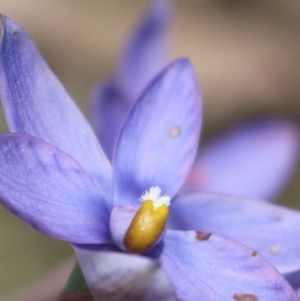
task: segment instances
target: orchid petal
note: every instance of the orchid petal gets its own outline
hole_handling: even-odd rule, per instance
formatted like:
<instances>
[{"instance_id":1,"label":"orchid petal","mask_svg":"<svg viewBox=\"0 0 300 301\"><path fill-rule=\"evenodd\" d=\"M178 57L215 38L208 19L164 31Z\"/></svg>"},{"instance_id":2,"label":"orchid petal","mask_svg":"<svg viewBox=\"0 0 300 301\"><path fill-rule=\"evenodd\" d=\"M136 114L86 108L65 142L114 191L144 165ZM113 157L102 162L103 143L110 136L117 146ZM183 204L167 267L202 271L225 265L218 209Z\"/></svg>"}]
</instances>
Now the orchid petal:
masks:
<instances>
[{"instance_id":1,"label":"orchid petal","mask_svg":"<svg viewBox=\"0 0 300 301\"><path fill-rule=\"evenodd\" d=\"M157 262L148 258L140 256L111 251L111 248L108 247L98 251L87 250L75 248L80 265L88 285L96 301L138 300L145 301L154 301L158 300L165 301L173 301L177 300L175 296L174 291L169 281Z\"/></svg>"},{"instance_id":2,"label":"orchid petal","mask_svg":"<svg viewBox=\"0 0 300 301\"><path fill-rule=\"evenodd\" d=\"M5 114L10 130L14 132L29 134L50 143L59 149L69 154L78 161L95 182L106 197L110 196L111 168L92 130L64 88L46 64L27 32L18 24L8 17L2 16L3 30L1 42L0 65L0 92Z\"/></svg>"},{"instance_id":3,"label":"orchid petal","mask_svg":"<svg viewBox=\"0 0 300 301\"><path fill-rule=\"evenodd\" d=\"M237 128L227 133L209 144L203 148L189 177L186 183L186 189L200 189L206 191L211 191L234 194L252 198L256 198L270 200L276 197L283 188L291 176L296 167L299 154L299 145L300 139L299 130L296 126L289 122L272 120L273 121L264 121L250 124L241 128Z\"/></svg>"},{"instance_id":4,"label":"orchid petal","mask_svg":"<svg viewBox=\"0 0 300 301\"><path fill-rule=\"evenodd\" d=\"M146 16L141 21L129 42L125 50L117 72L115 81L124 93L126 95L134 102L141 92L146 86L151 79L167 65L168 59L167 43L168 41L167 36L169 27L171 6L170 2L166 0L157 0L152 2L152 6Z\"/></svg>"},{"instance_id":5,"label":"orchid petal","mask_svg":"<svg viewBox=\"0 0 300 301\"><path fill-rule=\"evenodd\" d=\"M281 275L266 261L255 251L237 242L214 235L193 231L178 231L168 230L165 236L163 247L152 251L152 256L156 256L160 258L163 267L166 271L175 289L179 299L185 301L195 300L200 301L222 301L226 300L239 301L243 300L260 301L294 301L299 300L295 292Z\"/></svg>"},{"instance_id":6,"label":"orchid petal","mask_svg":"<svg viewBox=\"0 0 300 301\"><path fill-rule=\"evenodd\" d=\"M99 193L93 182L77 162L73 158L50 145L35 137L21 134L1 134L0 139L0 201L6 208L45 235L75 243L106 243L110 241L108 225L109 213L106 203Z\"/></svg>"},{"instance_id":7,"label":"orchid petal","mask_svg":"<svg viewBox=\"0 0 300 301\"><path fill-rule=\"evenodd\" d=\"M156 78L149 88L135 104L125 123L116 146L114 161L114 205L136 205L140 203L138 200L142 193L153 186L159 186L163 193L171 197L175 194L183 183L190 169L197 149L201 120L201 99L193 69L188 60L183 59L174 62Z\"/></svg>"},{"instance_id":8,"label":"orchid petal","mask_svg":"<svg viewBox=\"0 0 300 301\"><path fill-rule=\"evenodd\" d=\"M172 202L170 217L170 227L182 230L189 230L194 229L205 232L214 233L240 242L254 249L259 253L282 273L289 273L300 270L300 255L299 240L300 218L300 212L295 211L259 201L220 194L206 193L192 193L179 196Z\"/></svg>"},{"instance_id":9,"label":"orchid petal","mask_svg":"<svg viewBox=\"0 0 300 301\"><path fill-rule=\"evenodd\" d=\"M92 97L91 108L91 121L100 142L108 158L112 160L112 156L115 145L116 138L118 135L126 117L132 105L133 101L129 101L124 93L123 93L118 86L111 82L104 82L96 88L94 92Z\"/></svg>"},{"instance_id":10,"label":"orchid petal","mask_svg":"<svg viewBox=\"0 0 300 301\"><path fill-rule=\"evenodd\" d=\"M170 3L166 0L153 1L149 13L144 17L131 38L117 70L115 78L107 82L101 83L95 90L92 96L91 109L91 121L100 142L107 156L111 159L116 139L127 115L132 105L146 85L153 77L167 65L167 35L170 16Z\"/></svg>"}]
</instances>

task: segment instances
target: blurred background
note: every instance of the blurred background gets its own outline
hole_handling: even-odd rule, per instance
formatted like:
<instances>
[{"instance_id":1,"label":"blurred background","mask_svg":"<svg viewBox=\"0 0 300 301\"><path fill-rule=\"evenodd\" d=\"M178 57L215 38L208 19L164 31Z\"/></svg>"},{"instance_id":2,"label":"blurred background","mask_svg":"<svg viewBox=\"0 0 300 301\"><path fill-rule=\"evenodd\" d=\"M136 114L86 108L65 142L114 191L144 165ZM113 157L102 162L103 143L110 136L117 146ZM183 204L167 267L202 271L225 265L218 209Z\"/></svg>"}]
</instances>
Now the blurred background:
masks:
<instances>
[{"instance_id":1,"label":"blurred background","mask_svg":"<svg viewBox=\"0 0 300 301\"><path fill-rule=\"evenodd\" d=\"M285 1L279 0L190 0L182 1L176 0L174 4L174 15L172 23L170 40L172 58L188 57L192 60L199 77L204 98L204 126L202 140L205 141L232 126L244 121L273 116L287 118L300 122L300 2L296 0ZM149 1L133 0L122 1L116 0L105 1L101 0L43 0L0 0L0 12L13 18L28 30L40 49L46 60L82 110L87 115L89 98L91 89L98 80L106 78L112 73L123 46L148 6ZM58 274L48 275L53 281L52 297L59 288L60 279L66 277L71 266L72 250L68 244L44 237L0 207L1 224L0 229L0 300L18 300L4 297L13 292L18 292L37 279L42 280L41 275L63 262L63 268ZM286 205L300 208L300 189L297 184L300 178L299 171L294 180L280 198L279 202ZM1 131L7 131L3 114L0 118ZM50 292L47 301L52 298Z\"/></svg>"}]
</instances>

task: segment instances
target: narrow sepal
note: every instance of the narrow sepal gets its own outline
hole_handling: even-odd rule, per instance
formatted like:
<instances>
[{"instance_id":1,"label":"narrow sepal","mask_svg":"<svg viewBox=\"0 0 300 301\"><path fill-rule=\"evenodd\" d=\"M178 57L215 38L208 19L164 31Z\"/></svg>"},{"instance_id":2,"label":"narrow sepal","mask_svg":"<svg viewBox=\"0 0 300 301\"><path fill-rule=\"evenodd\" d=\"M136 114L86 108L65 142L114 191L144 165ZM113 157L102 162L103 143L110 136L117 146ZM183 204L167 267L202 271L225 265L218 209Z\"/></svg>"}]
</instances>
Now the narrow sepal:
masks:
<instances>
[{"instance_id":1,"label":"narrow sepal","mask_svg":"<svg viewBox=\"0 0 300 301\"><path fill-rule=\"evenodd\" d=\"M69 154L80 163L85 170L94 180L97 186L108 199L111 197L111 167L99 144L95 135L85 119L64 88L47 65L25 29L8 17L2 15L3 30L0 49L0 93L4 111L10 130L14 132L29 134L50 143L59 149Z\"/></svg>"},{"instance_id":2,"label":"narrow sepal","mask_svg":"<svg viewBox=\"0 0 300 301\"><path fill-rule=\"evenodd\" d=\"M202 148L198 156L190 174L186 182L185 189L190 190L200 189L206 191L228 193L253 198L270 201L274 199L282 190L295 171L299 155L300 137L299 128L291 122L279 120L264 120L266 121L255 122L230 130L212 141Z\"/></svg>"},{"instance_id":3,"label":"narrow sepal","mask_svg":"<svg viewBox=\"0 0 300 301\"><path fill-rule=\"evenodd\" d=\"M117 143L113 162L115 187L114 192L114 205L138 205L141 194L153 186L160 186L162 193L172 197L177 192L183 183L190 169L197 149L201 122L201 98L194 71L189 61L185 59L181 59L174 62L157 77L138 101L134 105L124 125Z\"/></svg>"}]
</instances>

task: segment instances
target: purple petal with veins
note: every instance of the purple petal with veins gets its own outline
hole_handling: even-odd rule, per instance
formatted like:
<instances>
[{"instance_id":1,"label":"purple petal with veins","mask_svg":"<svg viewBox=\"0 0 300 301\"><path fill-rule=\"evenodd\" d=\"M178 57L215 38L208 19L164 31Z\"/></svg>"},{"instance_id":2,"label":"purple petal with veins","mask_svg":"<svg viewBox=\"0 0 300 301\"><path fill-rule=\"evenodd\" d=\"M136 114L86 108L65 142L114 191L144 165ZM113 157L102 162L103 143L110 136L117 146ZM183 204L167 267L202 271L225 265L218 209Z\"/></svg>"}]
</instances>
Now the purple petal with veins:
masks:
<instances>
[{"instance_id":1,"label":"purple petal with veins","mask_svg":"<svg viewBox=\"0 0 300 301\"><path fill-rule=\"evenodd\" d=\"M176 61L166 68L153 82L145 93L134 105L125 123L117 143L113 164L114 174L114 205L127 205L138 206L141 194L153 186L159 186L163 193L171 197L175 194L183 183L191 167L197 149L201 123L201 98L194 71L188 60L182 59Z\"/></svg>"},{"instance_id":2,"label":"purple petal with veins","mask_svg":"<svg viewBox=\"0 0 300 301\"><path fill-rule=\"evenodd\" d=\"M71 157L45 142L32 136L12 133L0 135L0 199L2 204L15 214L45 235L75 243L90 244L108 243L110 241L108 224L109 212L107 205L94 183L77 162Z\"/></svg>"},{"instance_id":3,"label":"purple petal with veins","mask_svg":"<svg viewBox=\"0 0 300 301\"><path fill-rule=\"evenodd\" d=\"M180 231L168 230L165 236L163 247L154 249L151 253L152 256L158 256L164 268L167 272L180 300L215 301L227 300L238 301L268 301L266 300L287 301L298 300L298 298L287 282L282 280L282 276L257 252L240 243L215 235L211 235L206 233L193 231Z\"/></svg>"},{"instance_id":4,"label":"purple petal with veins","mask_svg":"<svg viewBox=\"0 0 300 301\"><path fill-rule=\"evenodd\" d=\"M206 146L201 149L194 165L185 185L185 190L194 190L196 189L233 194L251 198L255 198L269 201L275 198L283 188L291 177L295 170L299 156L300 136L299 128L294 124L290 122L277 120L264 120L239 127L227 132L222 136L214 140Z\"/></svg>"},{"instance_id":5,"label":"purple petal with veins","mask_svg":"<svg viewBox=\"0 0 300 301\"><path fill-rule=\"evenodd\" d=\"M90 176L107 199L111 197L111 167L99 144L95 135L85 119L64 88L47 65L25 29L8 17L2 15L3 29L0 57L0 93L5 115L10 131L32 135L49 143L69 154L78 161Z\"/></svg>"},{"instance_id":6,"label":"purple petal with veins","mask_svg":"<svg viewBox=\"0 0 300 301\"><path fill-rule=\"evenodd\" d=\"M300 270L300 250L298 241L300 225L300 213L296 211L250 199L214 193L192 193L179 196L173 200L171 208L169 223L169 227L182 230L195 230L212 233L238 241L256 250L282 273L286 274Z\"/></svg>"},{"instance_id":7,"label":"purple petal with veins","mask_svg":"<svg viewBox=\"0 0 300 301\"><path fill-rule=\"evenodd\" d=\"M164 272L160 267L157 261L145 257L117 252L111 251L109 247L99 252L95 251L83 250L75 247L75 250L84 274L87 276L87 280L92 293L96 301L136 300L147 301L154 301L158 300L165 301L176 301L177 299L174 291L167 277Z\"/></svg>"}]
</instances>

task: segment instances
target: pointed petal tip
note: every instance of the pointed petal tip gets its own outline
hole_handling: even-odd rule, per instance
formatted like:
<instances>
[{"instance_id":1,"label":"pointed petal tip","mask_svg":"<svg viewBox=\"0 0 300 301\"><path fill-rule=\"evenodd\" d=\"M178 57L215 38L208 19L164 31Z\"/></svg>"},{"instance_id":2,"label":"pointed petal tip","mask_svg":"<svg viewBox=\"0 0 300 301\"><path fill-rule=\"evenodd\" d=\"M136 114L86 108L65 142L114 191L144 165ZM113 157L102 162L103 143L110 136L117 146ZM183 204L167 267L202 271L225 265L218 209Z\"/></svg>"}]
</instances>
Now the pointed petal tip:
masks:
<instances>
[{"instance_id":1,"label":"pointed petal tip","mask_svg":"<svg viewBox=\"0 0 300 301\"><path fill-rule=\"evenodd\" d=\"M189 58L185 57L183 58L181 58L177 59L170 63L169 67L165 68L168 69L172 69L179 73L184 73L189 77L190 81L192 77L192 81L191 82L198 87L199 87L199 85L197 77L196 72L192 63Z\"/></svg>"},{"instance_id":2,"label":"pointed petal tip","mask_svg":"<svg viewBox=\"0 0 300 301\"><path fill-rule=\"evenodd\" d=\"M186 84L193 85L194 85L198 86L198 82L196 73L192 63L191 62L189 58L181 58L174 60L161 71L160 75L157 76L157 80L159 78L169 78L165 75L169 73L172 77L177 73L180 74L180 75L182 79L187 78L187 80ZM179 82L178 79L175 81Z\"/></svg>"},{"instance_id":3,"label":"pointed petal tip","mask_svg":"<svg viewBox=\"0 0 300 301\"><path fill-rule=\"evenodd\" d=\"M173 66L171 65L176 65L187 68L192 68L192 64L189 58L185 57L181 58L180 58L173 61L170 65Z\"/></svg>"},{"instance_id":4,"label":"pointed petal tip","mask_svg":"<svg viewBox=\"0 0 300 301\"><path fill-rule=\"evenodd\" d=\"M161 74L161 77L169 78L165 74L169 73L172 79L176 79L177 85L174 86L174 90L178 90L178 94L180 91L187 90L193 91L194 99L198 104L200 111L202 106L202 95L200 86L197 74L192 63L189 58L185 57L181 58L175 60L169 64ZM179 78L176 77L178 73Z\"/></svg>"},{"instance_id":5,"label":"pointed petal tip","mask_svg":"<svg viewBox=\"0 0 300 301\"><path fill-rule=\"evenodd\" d=\"M0 14L0 18L2 27L2 31L1 40L4 48L4 44L8 45L9 44L15 43L17 41L21 39L22 40L24 36L29 36L29 39L31 39L30 35L28 33L24 27L13 19L3 14ZM9 49L12 46L8 46Z\"/></svg>"},{"instance_id":6,"label":"pointed petal tip","mask_svg":"<svg viewBox=\"0 0 300 301\"><path fill-rule=\"evenodd\" d=\"M0 14L0 18L2 25L2 29L3 33L5 29L5 31L10 31L16 30L16 29L21 27L21 25L20 25L11 18L1 13Z\"/></svg>"}]
</instances>

